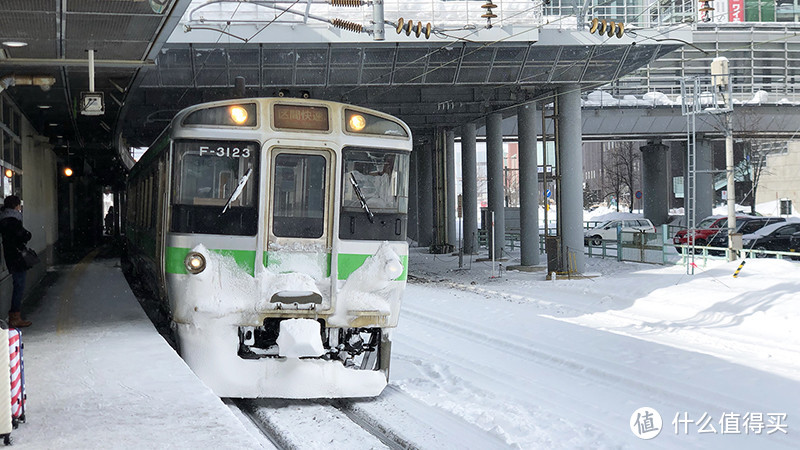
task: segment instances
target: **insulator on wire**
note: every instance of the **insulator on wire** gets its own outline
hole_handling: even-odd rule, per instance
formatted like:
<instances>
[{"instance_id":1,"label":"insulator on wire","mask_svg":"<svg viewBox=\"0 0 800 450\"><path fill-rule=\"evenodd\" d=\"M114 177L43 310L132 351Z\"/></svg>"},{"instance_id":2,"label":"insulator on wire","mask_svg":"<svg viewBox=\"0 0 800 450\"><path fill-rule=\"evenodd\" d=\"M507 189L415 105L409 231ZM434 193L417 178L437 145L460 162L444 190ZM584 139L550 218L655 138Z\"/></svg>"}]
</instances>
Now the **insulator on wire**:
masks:
<instances>
[{"instance_id":1,"label":"insulator on wire","mask_svg":"<svg viewBox=\"0 0 800 450\"><path fill-rule=\"evenodd\" d=\"M488 0L480 7L486 10L486 12L480 16L487 20L487 28L492 28L491 19L498 17L492 11L493 8L497 8L497 5Z\"/></svg>"},{"instance_id":2,"label":"insulator on wire","mask_svg":"<svg viewBox=\"0 0 800 450\"><path fill-rule=\"evenodd\" d=\"M340 19L336 18L331 20L331 24L335 27L347 30L353 32L359 33L363 32L363 25Z\"/></svg>"},{"instance_id":3,"label":"insulator on wire","mask_svg":"<svg viewBox=\"0 0 800 450\"><path fill-rule=\"evenodd\" d=\"M362 6L362 2L359 0L330 0L330 4L333 6L346 7L358 7Z\"/></svg>"},{"instance_id":4,"label":"insulator on wire","mask_svg":"<svg viewBox=\"0 0 800 450\"><path fill-rule=\"evenodd\" d=\"M609 38L615 36L618 38L622 38L624 34L624 23L617 23L613 21L607 21L604 19L593 18L590 22L589 27L589 33L596 33L601 36L606 34Z\"/></svg>"},{"instance_id":5,"label":"insulator on wire","mask_svg":"<svg viewBox=\"0 0 800 450\"><path fill-rule=\"evenodd\" d=\"M415 37L419 37L423 34L427 40L430 38L432 31L432 26L430 23L422 24L422 22L416 22L416 23L412 20L405 21L403 18L399 18L395 29L398 34L402 33L404 31L407 36L410 36L413 31Z\"/></svg>"}]
</instances>

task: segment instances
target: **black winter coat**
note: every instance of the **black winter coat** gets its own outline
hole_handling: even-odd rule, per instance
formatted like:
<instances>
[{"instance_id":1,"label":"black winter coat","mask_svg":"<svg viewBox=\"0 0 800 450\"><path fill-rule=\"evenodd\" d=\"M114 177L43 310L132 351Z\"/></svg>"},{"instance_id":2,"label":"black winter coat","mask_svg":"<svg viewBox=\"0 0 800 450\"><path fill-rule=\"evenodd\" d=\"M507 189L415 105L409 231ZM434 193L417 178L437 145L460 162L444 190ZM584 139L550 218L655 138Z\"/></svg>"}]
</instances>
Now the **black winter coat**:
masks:
<instances>
[{"instance_id":1,"label":"black winter coat","mask_svg":"<svg viewBox=\"0 0 800 450\"><path fill-rule=\"evenodd\" d=\"M7 267L10 272L18 272L28 270L20 252L31 238L31 233L23 227L22 221L9 211L4 210L0 212L0 233L3 239L3 250Z\"/></svg>"}]
</instances>

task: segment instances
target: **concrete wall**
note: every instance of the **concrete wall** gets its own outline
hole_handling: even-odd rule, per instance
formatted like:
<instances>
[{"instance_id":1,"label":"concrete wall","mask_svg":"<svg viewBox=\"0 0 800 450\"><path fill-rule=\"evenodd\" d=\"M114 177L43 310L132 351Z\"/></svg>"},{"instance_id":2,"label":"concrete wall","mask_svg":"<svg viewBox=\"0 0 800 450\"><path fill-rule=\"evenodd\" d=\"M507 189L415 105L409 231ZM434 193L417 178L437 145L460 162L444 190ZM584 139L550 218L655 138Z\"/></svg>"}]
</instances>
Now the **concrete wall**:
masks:
<instances>
[{"instance_id":1,"label":"concrete wall","mask_svg":"<svg viewBox=\"0 0 800 450\"><path fill-rule=\"evenodd\" d=\"M47 266L52 263L54 245L58 237L57 210L57 169L56 156L46 138L39 136L25 116L21 116L20 136L14 136L21 141L21 163L22 175L17 174L13 176L21 176L23 209L23 225L33 234L28 246L38 253L42 262L28 272L25 294L29 294L33 286L37 284L45 274ZM5 313L9 308L12 289L12 281L4 262L0 266L0 318L5 318ZM3 101L11 105L14 110L18 111L7 95L3 94Z\"/></svg>"},{"instance_id":2,"label":"concrete wall","mask_svg":"<svg viewBox=\"0 0 800 450\"><path fill-rule=\"evenodd\" d=\"M784 154L777 154L768 156L767 163L757 187L756 198L756 204L775 202L780 199L787 198L791 200L795 211L800 211L800 174L800 141L789 141L788 146L788 152ZM777 204L775 215L778 215Z\"/></svg>"}]
</instances>

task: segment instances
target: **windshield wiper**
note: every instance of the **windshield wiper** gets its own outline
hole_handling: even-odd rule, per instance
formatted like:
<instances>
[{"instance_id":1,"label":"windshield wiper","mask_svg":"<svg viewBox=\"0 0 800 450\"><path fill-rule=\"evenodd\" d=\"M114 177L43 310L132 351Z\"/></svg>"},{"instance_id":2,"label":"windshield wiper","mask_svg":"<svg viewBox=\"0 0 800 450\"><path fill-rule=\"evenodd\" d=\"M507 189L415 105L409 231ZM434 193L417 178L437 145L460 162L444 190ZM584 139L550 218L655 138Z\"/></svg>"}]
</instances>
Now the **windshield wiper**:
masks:
<instances>
[{"instance_id":1,"label":"windshield wiper","mask_svg":"<svg viewBox=\"0 0 800 450\"><path fill-rule=\"evenodd\" d=\"M243 189L247 182L252 171L252 167L250 167L245 175L240 179L236 188L233 192L230 197L227 201L222 211L219 215L221 217L227 210L233 201L234 201L240 196Z\"/></svg>"},{"instance_id":2,"label":"windshield wiper","mask_svg":"<svg viewBox=\"0 0 800 450\"><path fill-rule=\"evenodd\" d=\"M350 174L350 181L354 188L354 190L361 203L363 208L367 214L370 223L374 223L374 216L368 207L367 202L354 176L353 171Z\"/></svg>"}]
</instances>

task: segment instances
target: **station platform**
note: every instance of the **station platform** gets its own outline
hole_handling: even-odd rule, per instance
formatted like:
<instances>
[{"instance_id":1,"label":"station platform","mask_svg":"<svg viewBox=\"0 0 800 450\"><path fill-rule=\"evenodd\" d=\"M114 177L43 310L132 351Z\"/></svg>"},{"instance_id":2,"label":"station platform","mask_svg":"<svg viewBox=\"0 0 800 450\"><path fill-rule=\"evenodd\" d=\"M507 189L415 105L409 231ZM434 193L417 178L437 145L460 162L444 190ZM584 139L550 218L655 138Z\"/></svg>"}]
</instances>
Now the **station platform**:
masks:
<instances>
[{"instance_id":1,"label":"station platform","mask_svg":"<svg viewBox=\"0 0 800 450\"><path fill-rule=\"evenodd\" d=\"M215 448L250 449L262 447L223 402L202 384L155 329L132 292L121 270L118 257L105 258L96 249L76 263L52 266L42 282L30 292L23 305L23 315L34 323L23 331L24 354L27 397L26 421L12 432L13 447L20 449L90 449L105 448L124 449Z\"/></svg>"}]
</instances>

